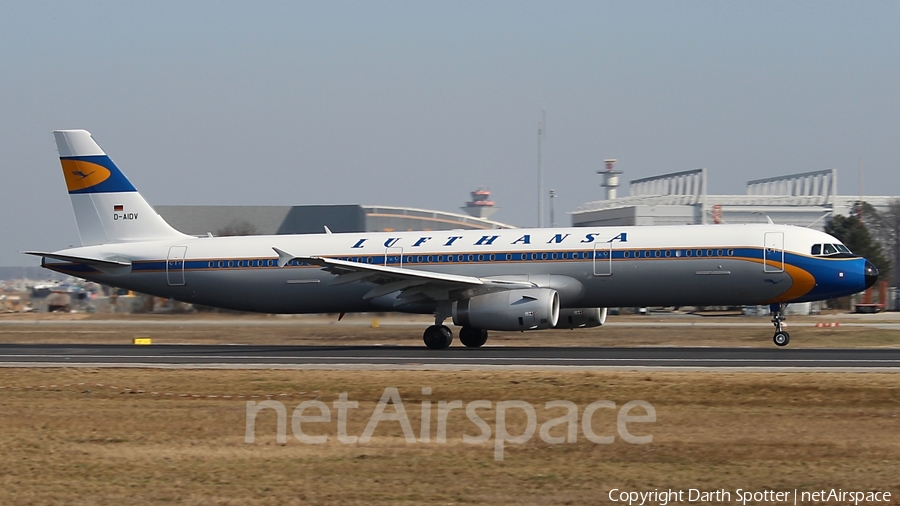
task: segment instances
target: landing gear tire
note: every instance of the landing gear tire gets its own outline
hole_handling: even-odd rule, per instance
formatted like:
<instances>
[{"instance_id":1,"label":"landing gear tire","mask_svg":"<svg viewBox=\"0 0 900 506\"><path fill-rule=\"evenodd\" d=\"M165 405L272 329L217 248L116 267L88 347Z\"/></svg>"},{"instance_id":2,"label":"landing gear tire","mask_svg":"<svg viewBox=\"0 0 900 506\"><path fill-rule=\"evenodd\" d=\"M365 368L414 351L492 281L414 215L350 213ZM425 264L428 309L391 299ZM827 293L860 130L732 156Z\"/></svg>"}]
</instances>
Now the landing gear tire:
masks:
<instances>
[{"instance_id":1,"label":"landing gear tire","mask_svg":"<svg viewBox=\"0 0 900 506\"><path fill-rule=\"evenodd\" d=\"M423 335L423 339L427 348L436 350L445 349L451 345L453 337L451 331L447 326L439 325L428 326Z\"/></svg>"},{"instance_id":2,"label":"landing gear tire","mask_svg":"<svg viewBox=\"0 0 900 506\"><path fill-rule=\"evenodd\" d=\"M785 319L784 311L787 305L783 303L779 304L770 304L770 309L772 316L772 322L775 328L775 333L773 337L773 342L780 347L786 346L790 341L790 336L784 329L785 325L783 323Z\"/></svg>"},{"instance_id":3,"label":"landing gear tire","mask_svg":"<svg viewBox=\"0 0 900 506\"><path fill-rule=\"evenodd\" d=\"M790 337L788 333L783 331L779 331L774 334L773 340L776 345L780 347L786 346L790 341Z\"/></svg>"},{"instance_id":4,"label":"landing gear tire","mask_svg":"<svg viewBox=\"0 0 900 506\"><path fill-rule=\"evenodd\" d=\"M488 338L488 330L477 329L470 327L462 327L459 333L459 341L465 346L471 348L477 348L483 346L486 342Z\"/></svg>"}]
</instances>

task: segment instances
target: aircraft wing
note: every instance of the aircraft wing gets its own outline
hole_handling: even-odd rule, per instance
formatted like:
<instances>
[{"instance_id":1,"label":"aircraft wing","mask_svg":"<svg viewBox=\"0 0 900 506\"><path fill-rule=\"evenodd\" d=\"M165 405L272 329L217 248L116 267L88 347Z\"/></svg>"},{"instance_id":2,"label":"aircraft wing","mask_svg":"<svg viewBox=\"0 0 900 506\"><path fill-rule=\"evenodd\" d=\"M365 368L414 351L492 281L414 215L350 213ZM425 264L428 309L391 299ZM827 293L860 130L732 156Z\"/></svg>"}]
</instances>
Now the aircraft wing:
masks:
<instances>
[{"instance_id":1,"label":"aircraft wing","mask_svg":"<svg viewBox=\"0 0 900 506\"><path fill-rule=\"evenodd\" d=\"M415 269L368 264L323 257L294 256L282 250L272 247L279 256L278 267L283 267L293 260L298 260L313 265L317 265L337 276L329 284L338 285L356 282L367 282L381 285L366 293L363 299L372 299L400 291L398 298L408 303L417 302L424 300L448 300L454 298L452 293L467 289L482 293L496 291L537 287L534 283L528 282L440 273Z\"/></svg>"}]
</instances>

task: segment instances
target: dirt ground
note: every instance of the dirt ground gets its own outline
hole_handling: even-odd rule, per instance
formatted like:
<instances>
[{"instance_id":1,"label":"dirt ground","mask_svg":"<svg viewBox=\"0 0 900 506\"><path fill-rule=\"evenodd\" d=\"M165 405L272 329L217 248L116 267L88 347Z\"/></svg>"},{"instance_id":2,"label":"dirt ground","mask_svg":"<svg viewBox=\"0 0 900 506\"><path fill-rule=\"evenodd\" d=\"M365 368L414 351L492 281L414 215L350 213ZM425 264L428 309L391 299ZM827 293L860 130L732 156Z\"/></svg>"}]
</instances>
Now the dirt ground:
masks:
<instances>
[{"instance_id":1,"label":"dirt ground","mask_svg":"<svg viewBox=\"0 0 900 506\"><path fill-rule=\"evenodd\" d=\"M900 375L881 373L649 373L562 371L334 371L87 369L0 369L0 449L0 505L225 504L610 504L609 491L700 490L789 491L829 490L892 491L891 505L900 503ZM347 436L361 436L387 388L396 387L416 440L407 443L400 421L380 421L368 443L340 443L335 403L344 392L359 408L348 410ZM495 458L500 402L522 400L534 406L538 428L526 442L504 444L502 461ZM574 443L548 443L538 434L545 421L567 414L565 407L545 408L547 401L572 401L578 408ZM481 444L466 443L463 435L478 436L482 430L459 408L446 415L446 442L438 443L438 402L458 401L464 406L481 399L491 406L477 411L492 436ZM299 442L291 423L292 412L302 401L319 400L331 409L330 422L304 422L301 428L307 435L328 437L324 445ZM618 428L617 417L625 403L640 400L652 405L657 421L626 424L627 434L653 437L649 444L629 444ZM286 442L277 442L277 411L267 408L256 415L252 443L246 442L247 403L268 400L286 406ZM597 409L588 425L597 436L614 436L611 444L588 441L581 418L587 406L597 400L613 401L615 409ZM503 426L510 435L520 435L528 428L525 410L508 408ZM422 442L422 412L429 412L429 442ZM550 428L547 436L566 437L568 423ZM641 406L625 414L646 415ZM318 409L306 409L304 416L320 415ZM733 494L727 504L739 504Z\"/></svg>"}]
</instances>

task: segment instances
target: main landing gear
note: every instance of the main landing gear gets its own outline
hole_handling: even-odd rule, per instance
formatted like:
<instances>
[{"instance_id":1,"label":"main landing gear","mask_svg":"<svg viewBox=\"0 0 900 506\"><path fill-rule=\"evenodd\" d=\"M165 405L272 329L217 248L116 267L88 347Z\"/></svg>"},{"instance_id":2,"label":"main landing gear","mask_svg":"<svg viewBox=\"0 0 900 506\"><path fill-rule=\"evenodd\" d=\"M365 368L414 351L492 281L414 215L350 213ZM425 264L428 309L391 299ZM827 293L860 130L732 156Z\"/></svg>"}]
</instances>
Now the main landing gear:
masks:
<instances>
[{"instance_id":1,"label":"main landing gear","mask_svg":"<svg viewBox=\"0 0 900 506\"><path fill-rule=\"evenodd\" d=\"M451 345L453 338L452 331L446 325L431 325L424 331L423 340L427 348L436 350L445 349ZM462 327L459 334L459 339L462 344L469 348L475 348L483 346L486 342L488 338L488 331L469 327Z\"/></svg>"},{"instance_id":2,"label":"main landing gear","mask_svg":"<svg viewBox=\"0 0 900 506\"><path fill-rule=\"evenodd\" d=\"M436 350L445 349L452 343L453 338L452 331L447 326L443 325L443 321L450 316L449 312L439 310L435 315L435 324L427 328L422 336L427 348ZM475 348L483 346L486 342L488 338L488 331L465 326L459 331L459 339L462 344L469 348Z\"/></svg>"},{"instance_id":3,"label":"main landing gear","mask_svg":"<svg viewBox=\"0 0 900 506\"><path fill-rule=\"evenodd\" d=\"M453 337L452 332L449 327L442 325L431 325L424 331L423 339L427 348L436 350L448 348L452 342Z\"/></svg>"},{"instance_id":4,"label":"main landing gear","mask_svg":"<svg viewBox=\"0 0 900 506\"><path fill-rule=\"evenodd\" d=\"M790 335L784 329L784 325L783 323L785 319L784 310L788 304L771 304L770 309L772 316L772 322L775 328L775 333L773 337L773 340L776 345L780 347L786 346L790 341Z\"/></svg>"},{"instance_id":5,"label":"main landing gear","mask_svg":"<svg viewBox=\"0 0 900 506\"><path fill-rule=\"evenodd\" d=\"M471 348L475 348L483 346L486 342L488 338L488 330L478 329L470 327L462 327L459 334L459 341L465 346Z\"/></svg>"}]
</instances>

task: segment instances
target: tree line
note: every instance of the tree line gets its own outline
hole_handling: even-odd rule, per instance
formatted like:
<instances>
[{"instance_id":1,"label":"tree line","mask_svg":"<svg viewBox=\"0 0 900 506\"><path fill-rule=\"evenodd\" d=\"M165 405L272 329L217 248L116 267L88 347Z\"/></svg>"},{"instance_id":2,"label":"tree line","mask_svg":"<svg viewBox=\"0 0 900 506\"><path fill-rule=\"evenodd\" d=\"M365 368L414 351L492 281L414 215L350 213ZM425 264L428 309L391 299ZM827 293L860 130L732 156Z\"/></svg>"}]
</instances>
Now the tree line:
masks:
<instances>
[{"instance_id":1,"label":"tree line","mask_svg":"<svg viewBox=\"0 0 900 506\"><path fill-rule=\"evenodd\" d=\"M857 202L849 216L835 216L825 225L825 232L835 236L854 253L865 257L879 269L881 280L889 281L892 286L897 286L900 267L900 199L891 202L885 210L880 212L866 202Z\"/></svg>"}]
</instances>

